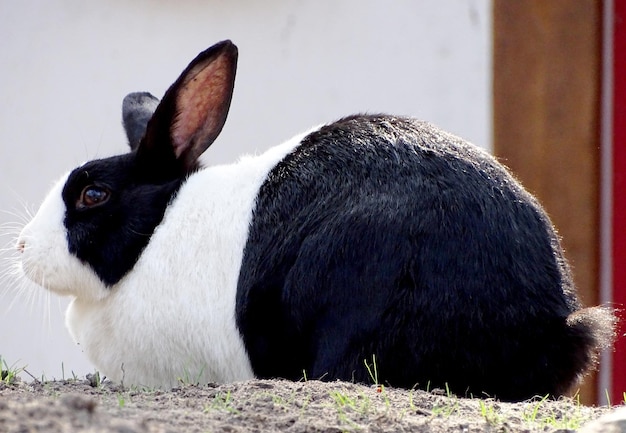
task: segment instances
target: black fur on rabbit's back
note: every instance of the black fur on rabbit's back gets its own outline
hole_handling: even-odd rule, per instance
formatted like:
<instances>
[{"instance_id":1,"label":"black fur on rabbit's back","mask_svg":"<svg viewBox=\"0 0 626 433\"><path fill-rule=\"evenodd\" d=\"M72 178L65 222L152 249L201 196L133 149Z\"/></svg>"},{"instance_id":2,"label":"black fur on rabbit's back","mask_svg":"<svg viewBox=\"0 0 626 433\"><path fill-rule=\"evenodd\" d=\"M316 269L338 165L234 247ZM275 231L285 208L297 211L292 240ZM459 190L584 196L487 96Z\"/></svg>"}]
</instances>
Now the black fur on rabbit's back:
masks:
<instances>
[{"instance_id":1,"label":"black fur on rabbit's back","mask_svg":"<svg viewBox=\"0 0 626 433\"><path fill-rule=\"evenodd\" d=\"M495 159L481 150L424 122L382 115L350 116L312 132L270 172L258 195L242 263L237 293L237 321L256 377L267 377L340 379L372 382L364 362L375 363L379 382L393 386L429 388L446 387L460 395L493 396L506 400L518 400L540 395L560 395L568 391L591 363L601 330L593 315L603 315L596 309L581 309L573 288L571 274L554 229L543 209Z\"/></svg>"}]
</instances>

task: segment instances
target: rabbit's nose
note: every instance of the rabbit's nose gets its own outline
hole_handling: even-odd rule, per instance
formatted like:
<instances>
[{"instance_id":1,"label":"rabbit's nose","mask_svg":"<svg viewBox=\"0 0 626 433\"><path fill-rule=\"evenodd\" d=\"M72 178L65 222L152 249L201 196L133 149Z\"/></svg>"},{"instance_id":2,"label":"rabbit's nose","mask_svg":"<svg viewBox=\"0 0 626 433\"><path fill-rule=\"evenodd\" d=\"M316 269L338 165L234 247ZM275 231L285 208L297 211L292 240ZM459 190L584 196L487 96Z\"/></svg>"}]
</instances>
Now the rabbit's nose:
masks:
<instances>
[{"instance_id":1,"label":"rabbit's nose","mask_svg":"<svg viewBox=\"0 0 626 433\"><path fill-rule=\"evenodd\" d=\"M22 239L19 239L16 245L17 250L21 253L23 253L25 249L26 245L26 241Z\"/></svg>"}]
</instances>

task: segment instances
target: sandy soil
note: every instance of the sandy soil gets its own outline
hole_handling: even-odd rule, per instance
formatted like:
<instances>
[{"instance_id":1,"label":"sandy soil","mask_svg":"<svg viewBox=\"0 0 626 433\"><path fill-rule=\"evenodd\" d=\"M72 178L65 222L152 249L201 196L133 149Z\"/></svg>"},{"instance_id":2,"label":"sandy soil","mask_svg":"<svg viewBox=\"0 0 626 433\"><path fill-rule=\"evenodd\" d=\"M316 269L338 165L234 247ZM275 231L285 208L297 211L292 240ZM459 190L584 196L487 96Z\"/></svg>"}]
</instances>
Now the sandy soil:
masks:
<instances>
[{"instance_id":1,"label":"sandy soil","mask_svg":"<svg viewBox=\"0 0 626 433\"><path fill-rule=\"evenodd\" d=\"M569 399L554 402L538 400L515 404L502 403L490 400L466 399L447 396L440 389L431 392L399 390L386 387L366 386L342 382L327 383L316 381L298 382L257 380L232 384L203 386L185 385L170 391L129 389L105 381L100 384L92 378L44 382L0 381L0 432L115 432L122 433L145 432L387 432L500 432L571 431L606 412L607 408L585 407Z\"/></svg>"}]
</instances>

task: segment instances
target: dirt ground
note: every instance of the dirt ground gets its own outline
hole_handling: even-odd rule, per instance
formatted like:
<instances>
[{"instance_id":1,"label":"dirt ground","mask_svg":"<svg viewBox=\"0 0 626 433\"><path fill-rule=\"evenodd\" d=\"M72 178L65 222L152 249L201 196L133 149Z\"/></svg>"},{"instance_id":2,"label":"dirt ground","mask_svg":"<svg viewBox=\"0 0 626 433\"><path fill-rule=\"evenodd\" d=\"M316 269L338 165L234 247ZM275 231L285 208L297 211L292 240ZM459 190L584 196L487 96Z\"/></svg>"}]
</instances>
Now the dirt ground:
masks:
<instances>
[{"instance_id":1,"label":"dirt ground","mask_svg":"<svg viewBox=\"0 0 626 433\"><path fill-rule=\"evenodd\" d=\"M170 391L127 389L106 381L100 382L92 378L44 382L0 381L0 432L114 432L123 433L146 432L367 432L534 432L572 431L605 413L608 409L585 407L570 399L555 401L538 400L514 404L502 403L491 400L466 399L448 396L441 389L430 392L402 390L340 382L327 383L318 381L294 382L275 380L256 380L219 386L215 385L201 386L185 385Z\"/></svg>"}]
</instances>

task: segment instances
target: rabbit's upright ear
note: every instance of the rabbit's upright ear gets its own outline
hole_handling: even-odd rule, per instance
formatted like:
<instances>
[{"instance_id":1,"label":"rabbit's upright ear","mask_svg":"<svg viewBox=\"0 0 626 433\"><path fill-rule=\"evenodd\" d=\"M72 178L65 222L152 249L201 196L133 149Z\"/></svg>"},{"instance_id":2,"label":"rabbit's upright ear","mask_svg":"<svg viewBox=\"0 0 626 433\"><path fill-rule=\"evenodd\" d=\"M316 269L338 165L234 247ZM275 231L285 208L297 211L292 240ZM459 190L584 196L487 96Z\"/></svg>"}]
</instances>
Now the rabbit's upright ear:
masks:
<instances>
[{"instance_id":1,"label":"rabbit's upright ear","mask_svg":"<svg viewBox=\"0 0 626 433\"><path fill-rule=\"evenodd\" d=\"M148 162L153 172L158 172L161 177L165 173L179 177L197 169L199 156L209 147L221 131L227 116L233 92L238 52L236 46L227 40L219 43L202 52L193 60L176 81L166 92L147 125L146 132L137 149L138 160L143 163Z\"/></svg>"},{"instance_id":2,"label":"rabbit's upright ear","mask_svg":"<svg viewBox=\"0 0 626 433\"><path fill-rule=\"evenodd\" d=\"M123 124L131 149L135 150L138 146L146 131L147 125L159 103L159 99L146 92L136 92L127 95L123 100L122 111Z\"/></svg>"}]
</instances>

